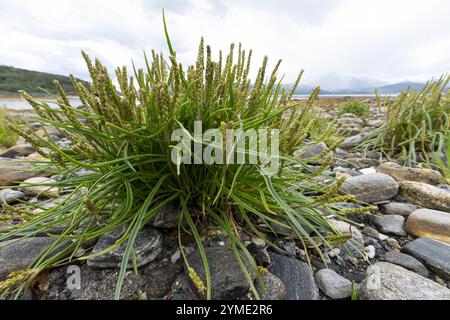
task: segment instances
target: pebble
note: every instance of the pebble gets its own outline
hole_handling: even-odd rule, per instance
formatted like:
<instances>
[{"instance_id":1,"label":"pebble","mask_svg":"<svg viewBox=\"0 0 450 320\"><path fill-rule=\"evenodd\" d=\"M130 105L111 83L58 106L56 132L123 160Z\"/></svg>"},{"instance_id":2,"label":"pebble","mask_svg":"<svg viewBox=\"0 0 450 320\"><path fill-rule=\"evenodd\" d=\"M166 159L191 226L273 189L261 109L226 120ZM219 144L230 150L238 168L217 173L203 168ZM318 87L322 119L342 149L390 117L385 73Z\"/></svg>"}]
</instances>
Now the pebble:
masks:
<instances>
[{"instance_id":1,"label":"pebble","mask_svg":"<svg viewBox=\"0 0 450 320\"><path fill-rule=\"evenodd\" d=\"M352 292L352 283L347 279L341 276L332 269L325 268L318 271L315 276L316 282L318 286L324 294L334 299L344 299L350 297Z\"/></svg>"},{"instance_id":2,"label":"pebble","mask_svg":"<svg viewBox=\"0 0 450 320\"><path fill-rule=\"evenodd\" d=\"M365 247L365 251L367 255L368 258L371 259L375 258L376 254L376 248L372 245L368 245L370 246Z\"/></svg>"},{"instance_id":3,"label":"pebble","mask_svg":"<svg viewBox=\"0 0 450 320\"><path fill-rule=\"evenodd\" d=\"M408 218L405 227L408 232L416 237L425 237L443 241L450 244L450 213L442 211L427 209L418 209L411 214Z\"/></svg>"},{"instance_id":4,"label":"pebble","mask_svg":"<svg viewBox=\"0 0 450 320\"><path fill-rule=\"evenodd\" d=\"M399 236L405 236L406 234L404 228L404 224L405 220L403 216L397 215L375 215L377 216L372 216L372 220L375 226L382 232Z\"/></svg>"},{"instance_id":5,"label":"pebble","mask_svg":"<svg viewBox=\"0 0 450 320\"><path fill-rule=\"evenodd\" d=\"M389 202L391 203L384 204L379 206L380 210L384 213L386 214L397 215L408 216L413 212L419 208L415 205L407 203L395 202Z\"/></svg>"},{"instance_id":6,"label":"pebble","mask_svg":"<svg viewBox=\"0 0 450 320\"><path fill-rule=\"evenodd\" d=\"M6 202L7 204L11 204L16 202L19 200L24 198L25 197L25 193L22 192L17 190L7 189L3 189L1 190L0 191L0 205L2 202Z\"/></svg>"},{"instance_id":7,"label":"pebble","mask_svg":"<svg viewBox=\"0 0 450 320\"><path fill-rule=\"evenodd\" d=\"M59 187L51 187L58 182L54 179L43 177L34 177L23 181L20 185L21 189L26 195L33 196L55 197L59 195Z\"/></svg>"},{"instance_id":8,"label":"pebble","mask_svg":"<svg viewBox=\"0 0 450 320\"><path fill-rule=\"evenodd\" d=\"M387 175L380 173L373 174L361 175L346 180L340 189L342 193L355 195L358 200L370 203L389 199L395 196L398 191L398 183L394 179Z\"/></svg>"}]
</instances>

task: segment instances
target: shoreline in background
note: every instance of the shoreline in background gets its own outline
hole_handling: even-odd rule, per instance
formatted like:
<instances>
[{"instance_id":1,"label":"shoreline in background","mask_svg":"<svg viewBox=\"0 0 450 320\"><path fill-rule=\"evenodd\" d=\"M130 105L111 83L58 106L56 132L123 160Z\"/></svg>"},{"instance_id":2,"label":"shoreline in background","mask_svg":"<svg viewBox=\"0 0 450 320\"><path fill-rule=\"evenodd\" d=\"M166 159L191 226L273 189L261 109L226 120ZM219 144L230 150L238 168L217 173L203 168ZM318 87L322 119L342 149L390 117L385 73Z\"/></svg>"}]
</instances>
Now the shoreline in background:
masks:
<instances>
[{"instance_id":1,"label":"shoreline in background","mask_svg":"<svg viewBox=\"0 0 450 320\"><path fill-rule=\"evenodd\" d=\"M18 95L4 95L0 94L0 108L3 108L9 111L32 110L31 106L29 105L27 101L23 99ZM324 99L326 100L331 99L341 101L339 100L358 99L372 99L377 96L374 94L322 94L324 95L319 95L318 99ZM45 96L33 95L37 100L42 101L48 102L50 104L56 104L56 98L51 96ZM294 95L292 99L294 101L299 101L308 99L310 95ZM76 96L70 95L72 96L68 96L70 102L74 104L81 104L80 99ZM388 95L379 95L382 97L395 96L398 94L390 94Z\"/></svg>"}]
</instances>

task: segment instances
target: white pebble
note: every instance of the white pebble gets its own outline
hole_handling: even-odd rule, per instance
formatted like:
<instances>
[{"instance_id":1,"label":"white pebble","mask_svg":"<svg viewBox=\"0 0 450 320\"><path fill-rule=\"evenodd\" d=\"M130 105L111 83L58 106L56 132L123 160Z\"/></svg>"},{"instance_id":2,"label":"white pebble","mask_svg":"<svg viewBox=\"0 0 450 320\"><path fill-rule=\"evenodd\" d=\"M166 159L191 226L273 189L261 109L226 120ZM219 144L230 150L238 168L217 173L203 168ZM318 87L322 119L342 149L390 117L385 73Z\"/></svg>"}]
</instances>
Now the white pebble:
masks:
<instances>
[{"instance_id":1,"label":"white pebble","mask_svg":"<svg viewBox=\"0 0 450 320\"><path fill-rule=\"evenodd\" d=\"M375 257L376 253L376 248L372 245L370 245L365 248L365 249L367 256L369 259L373 259Z\"/></svg>"}]
</instances>

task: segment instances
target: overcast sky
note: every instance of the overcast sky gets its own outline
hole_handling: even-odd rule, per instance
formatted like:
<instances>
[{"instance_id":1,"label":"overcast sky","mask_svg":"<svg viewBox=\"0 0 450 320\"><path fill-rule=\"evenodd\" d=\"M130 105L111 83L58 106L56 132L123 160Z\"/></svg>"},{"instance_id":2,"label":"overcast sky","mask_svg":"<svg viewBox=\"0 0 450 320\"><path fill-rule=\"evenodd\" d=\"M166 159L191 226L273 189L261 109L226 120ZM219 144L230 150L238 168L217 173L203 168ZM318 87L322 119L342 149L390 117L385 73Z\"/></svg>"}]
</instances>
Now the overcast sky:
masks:
<instances>
[{"instance_id":1,"label":"overcast sky","mask_svg":"<svg viewBox=\"0 0 450 320\"><path fill-rule=\"evenodd\" d=\"M178 55L185 63L193 63L200 36L215 50L227 50L231 42L242 42L243 46L254 50L254 66L260 63L265 54L273 62L282 57L283 63L281 70L286 76L287 81L294 80L299 69L304 69L307 82L329 72L349 76L363 76L391 82L407 79L422 80L450 72L450 1L444 0L250 0L243 1L225 0L56 0L0 0L0 64L62 74L72 73L85 79L88 75L80 54L81 49L101 59L108 67L130 64L131 58L141 65L142 50L166 50L160 9L164 7L173 44Z\"/></svg>"}]
</instances>

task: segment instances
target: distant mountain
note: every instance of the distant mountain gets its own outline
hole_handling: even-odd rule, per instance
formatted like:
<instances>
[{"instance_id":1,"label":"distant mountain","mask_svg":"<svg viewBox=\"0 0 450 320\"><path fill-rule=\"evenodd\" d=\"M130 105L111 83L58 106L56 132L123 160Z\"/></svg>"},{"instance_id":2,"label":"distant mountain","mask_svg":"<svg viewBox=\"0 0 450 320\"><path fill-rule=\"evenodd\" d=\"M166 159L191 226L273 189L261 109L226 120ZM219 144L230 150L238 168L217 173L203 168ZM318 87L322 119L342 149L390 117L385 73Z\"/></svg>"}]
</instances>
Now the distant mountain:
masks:
<instances>
[{"instance_id":1,"label":"distant mountain","mask_svg":"<svg viewBox=\"0 0 450 320\"><path fill-rule=\"evenodd\" d=\"M30 93L37 94L46 94L40 88L47 90L53 93L56 93L52 80L58 80L68 95L75 93L70 78L65 76L41 72L33 71L6 66L0 66L0 93L15 94L20 90L25 90ZM88 82L80 80L85 86L88 86Z\"/></svg>"},{"instance_id":2,"label":"distant mountain","mask_svg":"<svg viewBox=\"0 0 450 320\"><path fill-rule=\"evenodd\" d=\"M408 81L390 84L377 80L365 77L348 77L339 75L334 73L330 73L319 77L313 81L309 81L306 85L302 85L294 92L299 95L309 94L315 86L320 86L321 90L321 94L374 94L376 90L381 94L393 94L398 93L409 88L416 90L421 90L425 85L425 83ZM292 87L292 83L285 86L288 89Z\"/></svg>"},{"instance_id":3,"label":"distant mountain","mask_svg":"<svg viewBox=\"0 0 450 320\"><path fill-rule=\"evenodd\" d=\"M398 93L409 88L410 88L417 91L421 90L425 85L425 83L423 83L404 81L406 82L402 82L383 86L376 88L376 89L379 93L390 94L394 93Z\"/></svg>"},{"instance_id":4,"label":"distant mountain","mask_svg":"<svg viewBox=\"0 0 450 320\"><path fill-rule=\"evenodd\" d=\"M318 84L322 88L327 91L334 92L354 92L367 91L368 89L383 86L388 84L382 81L377 80L365 77L352 77L344 76L334 73L330 73L321 76L313 80L311 84Z\"/></svg>"}]
</instances>

